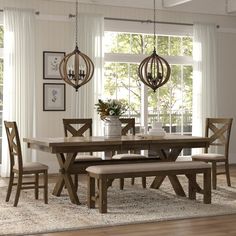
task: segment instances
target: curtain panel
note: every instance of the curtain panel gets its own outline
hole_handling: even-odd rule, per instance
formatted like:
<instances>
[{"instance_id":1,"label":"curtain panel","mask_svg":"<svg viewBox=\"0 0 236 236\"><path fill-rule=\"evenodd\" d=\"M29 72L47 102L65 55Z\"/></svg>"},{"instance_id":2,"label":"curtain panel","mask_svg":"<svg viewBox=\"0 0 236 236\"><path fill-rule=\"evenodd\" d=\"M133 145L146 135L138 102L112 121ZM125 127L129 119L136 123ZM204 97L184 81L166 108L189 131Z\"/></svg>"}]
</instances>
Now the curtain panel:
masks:
<instances>
[{"instance_id":1,"label":"curtain panel","mask_svg":"<svg viewBox=\"0 0 236 236\"><path fill-rule=\"evenodd\" d=\"M205 134L205 119L208 117L216 117L217 115L216 93L217 89L217 38L216 25L212 24L194 24L193 31L193 58L194 62L193 73L193 113L192 130L192 134L197 136L201 136Z\"/></svg>"},{"instance_id":2,"label":"curtain panel","mask_svg":"<svg viewBox=\"0 0 236 236\"><path fill-rule=\"evenodd\" d=\"M21 139L24 137L32 137L34 132L34 108L35 100L34 96L35 70L35 14L33 10L6 8L4 10L4 69L3 92L3 120L7 120L16 121L18 126L19 132ZM9 157L7 140L5 131L3 128L2 159L2 163L1 176L9 176ZM23 142L22 145L22 150L23 160L27 161L32 159L31 152Z\"/></svg>"}]
</instances>

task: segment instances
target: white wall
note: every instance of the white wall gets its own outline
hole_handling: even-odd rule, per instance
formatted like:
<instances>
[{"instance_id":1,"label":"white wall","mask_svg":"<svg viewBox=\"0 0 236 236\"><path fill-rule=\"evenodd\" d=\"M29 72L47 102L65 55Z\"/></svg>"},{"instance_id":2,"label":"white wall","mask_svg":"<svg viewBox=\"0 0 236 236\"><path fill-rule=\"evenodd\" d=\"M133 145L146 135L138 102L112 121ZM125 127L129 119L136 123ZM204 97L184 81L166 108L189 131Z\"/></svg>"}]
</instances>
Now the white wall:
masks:
<instances>
[{"instance_id":1,"label":"white wall","mask_svg":"<svg viewBox=\"0 0 236 236\"><path fill-rule=\"evenodd\" d=\"M32 8L41 13L37 21L36 62L37 88L36 92L37 108L37 137L55 137L63 135L62 122L62 118L71 116L73 109L70 105L75 93L73 89L66 85L66 112L43 112L42 106L43 96L43 83L54 82L59 82L55 80L43 80L43 51L62 51L69 52L74 49L74 26L68 18L69 13L74 13L75 4L59 2L51 2L44 0L0 0L0 8L2 9L7 6L25 8ZM187 23L200 22L218 23L221 27L218 34L218 46L219 50L218 67L218 95L216 99L218 103L219 116L229 116L235 118L232 131L230 150L231 161L236 163L236 106L234 106L234 99L236 83L235 75L236 35L236 17L228 16L205 15L160 11L159 10L157 20L164 21L183 22ZM124 8L80 4L79 8L79 12L92 13L101 13L106 17L130 18L135 19L142 19L146 20L152 18L152 11L146 9ZM50 165L50 172L57 171L58 167L56 158L49 154L42 152L38 152L38 159ZM223 32L227 27L231 33L227 33Z\"/></svg>"}]
</instances>

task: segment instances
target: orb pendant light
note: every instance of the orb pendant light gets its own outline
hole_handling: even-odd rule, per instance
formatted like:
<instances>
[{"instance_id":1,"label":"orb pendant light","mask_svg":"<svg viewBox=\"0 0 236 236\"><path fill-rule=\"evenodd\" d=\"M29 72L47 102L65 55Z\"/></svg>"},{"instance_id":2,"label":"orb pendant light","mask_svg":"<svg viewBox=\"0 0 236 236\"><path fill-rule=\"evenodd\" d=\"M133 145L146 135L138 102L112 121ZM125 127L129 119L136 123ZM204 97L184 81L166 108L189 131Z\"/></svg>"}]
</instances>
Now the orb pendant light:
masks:
<instances>
[{"instance_id":1,"label":"orb pendant light","mask_svg":"<svg viewBox=\"0 0 236 236\"><path fill-rule=\"evenodd\" d=\"M76 28L75 43L76 45L74 51L66 55L65 56L60 63L59 68L60 75L63 80L70 85L74 87L77 92L79 88L84 85L90 81L94 73L94 65L91 59L86 55L79 50L78 45L77 39L78 29L78 0L76 0Z\"/></svg>"},{"instance_id":2,"label":"orb pendant light","mask_svg":"<svg viewBox=\"0 0 236 236\"><path fill-rule=\"evenodd\" d=\"M162 86L169 80L171 72L171 70L170 66L166 60L158 55L156 52L156 18L155 20L156 11L155 0L154 1L154 49L152 55L144 59L140 64L138 70L138 75L142 82L146 85L150 87L155 92L158 88Z\"/></svg>"}]
</instances>

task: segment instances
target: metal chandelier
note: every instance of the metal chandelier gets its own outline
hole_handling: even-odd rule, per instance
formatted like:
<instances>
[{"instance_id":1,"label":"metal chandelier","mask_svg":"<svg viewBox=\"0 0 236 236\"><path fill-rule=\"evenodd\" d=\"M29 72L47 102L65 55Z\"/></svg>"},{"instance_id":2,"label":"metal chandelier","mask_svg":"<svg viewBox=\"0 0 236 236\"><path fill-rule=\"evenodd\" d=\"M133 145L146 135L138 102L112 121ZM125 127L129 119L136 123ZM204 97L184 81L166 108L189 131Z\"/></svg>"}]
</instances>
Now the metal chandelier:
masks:
<instances>
[{"instance_id":1,"label":"metal chandelier","mask_svg":"<svg viewBox=\"0 0 236 236\"><path fill-rule=\"evenodd\" d=\"M78 0L76 0L76 13L75 18L76 16L75 42L75 46L76 44L74 51L66 55L65 56L60 63L59 68L60 73L61 77L65 82L74 87L77 92L79 88L84 85L90 81L94 73L94 65L91 59L86 55L79 50L78 45Z\"/></svg>"},{"instance_id":2,"label":"metal chandelier","mask_svg":"<svg viewBox=\"0 0 236 236\"><path fill-rule=\"evenodd\" d=\"M164 85L169 79L170 78L171 70L170 66L166 60L158 55L156 52L156 9L155 0L154 1L154 49L152 55L144 59L140 64L138 70L138 75L143 83L153 89L154 92L160 87Z\"/></svg>"}]
</instances>

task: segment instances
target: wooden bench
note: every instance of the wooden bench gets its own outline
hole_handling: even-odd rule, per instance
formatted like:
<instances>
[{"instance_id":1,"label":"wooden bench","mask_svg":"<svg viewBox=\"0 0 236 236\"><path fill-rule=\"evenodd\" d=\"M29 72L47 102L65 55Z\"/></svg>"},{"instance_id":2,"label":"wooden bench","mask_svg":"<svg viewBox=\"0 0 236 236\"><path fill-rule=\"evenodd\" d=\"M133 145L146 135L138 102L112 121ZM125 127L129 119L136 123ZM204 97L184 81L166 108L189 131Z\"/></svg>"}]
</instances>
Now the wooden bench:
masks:
<instances>
[{"instance_id":1,"label":"wooden bench","mask_svg":"<svg viewBox=\"0 0 236 236\"><path fill-rule=\"evenodd\" d=\"M209 164L202 162L194 162L190 161L184 162L172 162L150 163L121 164L107 165L91 166L86 169L88 173L88 190L87 200L88 208L95 208L96 199L98 200L99 210L100 213L107 213L107 186L108 181L113 179L120 178L145 177L151 176L174 175L186 175L189 181L189 187L188 187L190 199L196 199L196 192L203 194L203 200L205 204L211 204L211 167ZM203 189L200 188L196 181L196 175L201 173L203 174ZM98 197L95 191L95 179L99 181L98 192Z\"/></svg>"}]
</instances>

